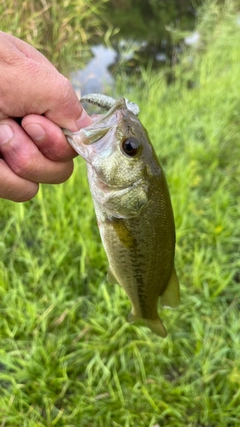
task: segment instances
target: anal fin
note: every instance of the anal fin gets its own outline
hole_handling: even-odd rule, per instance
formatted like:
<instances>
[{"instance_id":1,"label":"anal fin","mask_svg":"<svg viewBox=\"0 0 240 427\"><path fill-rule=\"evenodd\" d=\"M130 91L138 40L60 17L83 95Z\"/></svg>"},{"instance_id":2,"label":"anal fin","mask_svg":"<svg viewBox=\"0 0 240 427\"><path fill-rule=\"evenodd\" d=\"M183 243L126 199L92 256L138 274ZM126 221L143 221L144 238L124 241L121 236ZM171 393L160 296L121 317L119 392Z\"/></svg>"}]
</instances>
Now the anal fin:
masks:
<instances>
[{"instance_id":1,"label":"anal fin","mask_svg":"<svg viewBox=\"0 0 240 427\"><path fill-rule=\"evenodd\" d=\"M109 267L107 275L107 281L111 284L117 284L118 282L115 277L115 276L112 271L110 267Z\"/></svg>"},{"instance_id":2,"label":"anal fin","mask_svg":"<svg viewBox=\"0 0 240 427\"><path fill-rule=\"evenodd\" d=\"M177 307L179 305L180 301L180 291L178 278L175 270L174 266L167 286L165 290L161 296L160 294L160 301L162 306L167 306L173 308Z\"/></svg>"}]
</instances>

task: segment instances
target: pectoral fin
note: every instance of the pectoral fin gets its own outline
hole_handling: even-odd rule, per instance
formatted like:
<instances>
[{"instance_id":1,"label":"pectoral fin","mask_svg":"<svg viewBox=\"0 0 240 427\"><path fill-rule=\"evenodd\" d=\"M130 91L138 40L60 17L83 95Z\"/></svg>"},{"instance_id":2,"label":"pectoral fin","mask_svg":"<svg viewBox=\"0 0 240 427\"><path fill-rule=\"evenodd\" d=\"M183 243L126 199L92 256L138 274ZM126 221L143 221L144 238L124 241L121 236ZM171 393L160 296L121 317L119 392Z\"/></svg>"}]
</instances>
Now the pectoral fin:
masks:
<instances>
[{"instance_id":1,"label":"pectoral fin","mask_svg":"<svg viewBox=\"0 0 240 427\"><path fill-rule=\"evenodd\" d=\"M162 295L160 295L160 301L162 306L167 306L173 308L177 307L179 305L180 301L180 293L179 284L177 276L175 269L175 267L173 267L172 273L170 279L166 288Z\"/></svg>"},{"instance_id":2,"label":"pectoral fin","mask_svg":"<svg viewBox=\"0 0 240 427\"><path fill-rule=\"evenodd\" d=\"M130 232L125 225L122 220L116 219L111 222L114 229L118 237L121 242L125 247L130 248L134 247L136 244L136 240Z\"/></svg>"},{"instance_id":3,"label":"pectoral fin","mask_svg":"<svg viewBox=\"0 0 240 427\"><path fill-rule=\"evenodd\" d=\"M138 325L145 326L152 330L155 334L163 338L167 336L167 332L160 318L158 318L154 320L150 319L146 319L138 317L138 316L131 312L129 315L127 320L131 323L137 323Z\"/></svg>"}]
</instances>

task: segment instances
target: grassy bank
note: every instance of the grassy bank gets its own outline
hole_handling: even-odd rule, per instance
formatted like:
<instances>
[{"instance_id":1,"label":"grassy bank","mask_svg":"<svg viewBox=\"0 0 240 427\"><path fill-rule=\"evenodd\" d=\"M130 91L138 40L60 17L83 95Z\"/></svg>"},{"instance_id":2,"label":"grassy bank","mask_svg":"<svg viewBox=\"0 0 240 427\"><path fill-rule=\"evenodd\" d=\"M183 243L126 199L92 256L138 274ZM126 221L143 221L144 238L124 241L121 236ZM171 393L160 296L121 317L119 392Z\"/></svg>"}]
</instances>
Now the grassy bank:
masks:
<instances>
[{"instance_id":1,"label":"grassy bank","mask_svg":"<svg viewBox=\"0 0 240 427\"><path fill-rule=\"evenodd\" d=\"M222 12L213 6L207 14L202 16L199 25L202 41L194 51L189 51L175 70L174 82L167 87L163 74L153 76L142 74L140 87L134 87L128 94L123 87L122 93L140 104L142 121L148 130L167 176L175 214L177 234L176 265L181 285L181 306L175 310L159 310L169 333L167 339L159 339L148 330L130 325L124 320L130 309L129 301L120 287L106 284L107 264L98 233L87 182L84 161L76 159L74 175L65 184L57 186L42 186L38 196L23 205L1 200L0 208L0 427L81 427L183 427L231 427L240 425L240 323L239 306L240 258L239 254L240 230L240 191L239 162L240 140L240 71L239 26L236 15L227 8Z\"/></svg>"}]
</instances>

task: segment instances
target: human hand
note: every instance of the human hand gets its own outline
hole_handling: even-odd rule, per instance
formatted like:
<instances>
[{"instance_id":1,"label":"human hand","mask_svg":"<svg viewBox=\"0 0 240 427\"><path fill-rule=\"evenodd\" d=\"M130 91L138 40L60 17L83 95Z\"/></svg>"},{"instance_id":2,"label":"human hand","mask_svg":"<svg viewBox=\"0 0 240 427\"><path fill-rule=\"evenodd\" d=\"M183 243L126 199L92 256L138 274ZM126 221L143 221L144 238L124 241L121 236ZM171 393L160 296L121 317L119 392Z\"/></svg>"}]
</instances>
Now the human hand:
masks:
<instances>
[{"instance_id":1,"label":"human hand","mask_svg":"<svg viewBox=\"0 0 240 427\"><path fill-rule=\"evenodd\" d=\"M67 142L61 127L74 131L89 125L92 121L81 105L69 81L57 71L55 67L39 52L34 48L21 40L0 31L0 198L4 198L19 202L31 199L38 191L39 183L59 183L65 181L71 175L73 168L73 158L77 155ZM14 118L24 117L20 126Z\"/></svg>"}]
</instances>

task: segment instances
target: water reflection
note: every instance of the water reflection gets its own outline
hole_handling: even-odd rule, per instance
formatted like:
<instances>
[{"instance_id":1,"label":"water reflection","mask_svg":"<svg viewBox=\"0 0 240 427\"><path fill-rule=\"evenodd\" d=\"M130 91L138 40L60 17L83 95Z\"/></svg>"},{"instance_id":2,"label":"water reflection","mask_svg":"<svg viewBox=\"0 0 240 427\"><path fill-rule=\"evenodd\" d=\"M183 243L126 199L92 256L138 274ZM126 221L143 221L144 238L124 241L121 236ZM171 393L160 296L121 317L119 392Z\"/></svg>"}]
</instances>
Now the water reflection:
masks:
<instances>
[{"instance_id":1,"label":"water reflection","mask_svg":"<svg viewBox=\"0 0 240 427\"><path fill-rule=\"evenodd\" d=\"M137 74L142 68L157 69L168 66L174 66L178 61L184 42L181 35L176 36L177 32L190 32L194 31L196 15L196 7L201 4L203 0L170 0L166 1L154 0L109 0L106 4L105 12L106 20L106 31L110 22L112 27L119 30L111 36L112 49L102 45L92 46L93 57L84 69L71 74L71 80L76 91L84 94L92 92L106 93L110 94L115 84L114 75L121 73L128 75L132 74L138 78ZM189 46L199 41L196 31L185 38L185 45Z\"/></svg>"},{"instance_id":2,"label":"water reflection","mask_svg":"<svg viewBox=\"0 0 240 427\"><path fill-rule=\"evenodd\" d=\"M114 64L116 60L117 54L114 49L108 48L102 45L92 46L91 50L93 57L89 62L84 69L73 72L70 77L72 83L74 88L78 95L83 95L94 92L95 93L110 93L115 84L115 80L113 76L109 71L109 67Z\"/></svg>"},{"instance_id":3,"label":"water reflection","mask_svg":"<svg viewBox=\"0 0 240 427\"><path fill-rule=\"evenodd\" d=\"M84 69L78 70L71 73L70 78L74 88L78 96L93 93L103 93L111 95L115 85L115 80L114 75L122 71L128 74L137 73L142 65L146 67L151 62L152 69L162 67L169 63L169 58L164 51L164 40L162 40L161 50L155 46L150 45L145 41L140 42L133 40L126 40L122 39L111 48L100 44L92 47L91 50L93 56ZM200 34L196 31L188 34L182 41L181 46L176 45L172 53L171 65L174 66L178 59L179 55L182 52L183 46L197 46L200 41Z\"/></svg>"}]
</instances>

